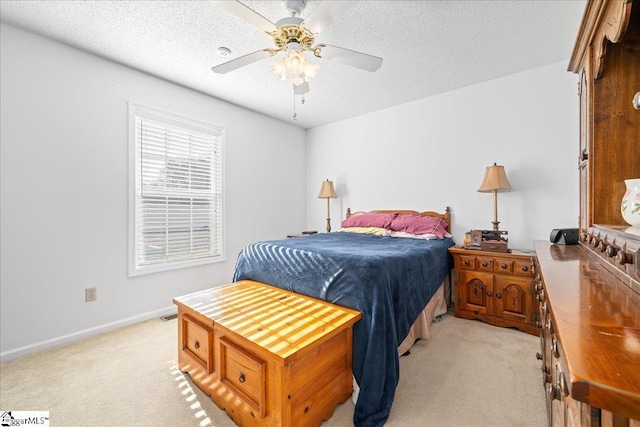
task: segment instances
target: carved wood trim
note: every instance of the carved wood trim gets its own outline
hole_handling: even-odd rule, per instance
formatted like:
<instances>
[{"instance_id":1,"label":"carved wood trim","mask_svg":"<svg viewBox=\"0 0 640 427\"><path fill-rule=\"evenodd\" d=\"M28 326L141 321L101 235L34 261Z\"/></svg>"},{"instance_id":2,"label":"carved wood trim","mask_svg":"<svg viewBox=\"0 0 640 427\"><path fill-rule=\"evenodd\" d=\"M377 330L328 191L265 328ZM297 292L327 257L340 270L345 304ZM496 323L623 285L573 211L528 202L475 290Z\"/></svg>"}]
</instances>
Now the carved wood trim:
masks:
<instances>
[{"instance_id":1,"label":"carved wood trim","mask_svg":"<svg viewBox=\"0 0 640 427\"><path fill-rule=\"evenodd\" d=\"M569 71L579 73L587 64L586 59L590 52L589 46L593 46L594 52L594 70L593 77L595 81L603 74L607 45L608 42L616 43L620 41L628 26L631 10L632 0L593 0L588 2L578 34L569 65Z\"/></svg>"}]
</instances>

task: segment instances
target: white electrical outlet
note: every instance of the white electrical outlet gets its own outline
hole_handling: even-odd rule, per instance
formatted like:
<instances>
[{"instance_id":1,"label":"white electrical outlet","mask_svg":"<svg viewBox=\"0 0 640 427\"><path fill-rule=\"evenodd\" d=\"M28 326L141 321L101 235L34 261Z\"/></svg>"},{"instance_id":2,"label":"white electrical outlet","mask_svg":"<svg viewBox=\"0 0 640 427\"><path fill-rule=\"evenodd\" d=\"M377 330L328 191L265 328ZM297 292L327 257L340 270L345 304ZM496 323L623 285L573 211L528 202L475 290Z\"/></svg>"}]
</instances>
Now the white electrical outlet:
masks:
<instances>
[{"instance_id":1,"label":"white electrical outlet","mask_svg":"<svg viewBox=\"0 0 640 427\"><path fill-rule=\"evenodd\" d=\"M93 288L86 288L85 291L85 301L88 302L95 301L97 298L97 288L95 287L91 287Z\"/></svg>"}]
</instances>

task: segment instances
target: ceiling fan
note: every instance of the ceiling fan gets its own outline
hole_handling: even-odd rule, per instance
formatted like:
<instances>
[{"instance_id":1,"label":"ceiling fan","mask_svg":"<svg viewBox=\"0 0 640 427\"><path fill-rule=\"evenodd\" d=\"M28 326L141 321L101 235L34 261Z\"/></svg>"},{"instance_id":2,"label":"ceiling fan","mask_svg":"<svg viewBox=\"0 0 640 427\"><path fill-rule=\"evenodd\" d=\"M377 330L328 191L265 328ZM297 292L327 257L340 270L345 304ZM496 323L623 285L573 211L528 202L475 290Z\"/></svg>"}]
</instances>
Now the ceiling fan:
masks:
<instances>
[{"instance_id":1,"label":"ceiling fan","mask_svg":"<svg viewBox=\"0 0 640 427\"><path fill-rule=\"evenodd\" d=\"M263 49L237 58L213 67L215 73L224 74L267 57L273 57L280 53L286 53L279 61L271 63L271 68L280 79L292 81L294 88L294 94L303 94L309 92L309 80L315 76L319 64L311 64L306 60L305 51L311 51L315 57L330 60L372 72L376 71L382 64L383 59L378 57L340 47L324 44L315 44L315 37L354 5L358 1L322 1L306 19L298 17L305 6L305 0L286 0L282 2L289 16L278 20L275 24L253 10L238 1L214 1L219 6L263 30L272 38L275 47Z\"/></svg>"}]
</instances>

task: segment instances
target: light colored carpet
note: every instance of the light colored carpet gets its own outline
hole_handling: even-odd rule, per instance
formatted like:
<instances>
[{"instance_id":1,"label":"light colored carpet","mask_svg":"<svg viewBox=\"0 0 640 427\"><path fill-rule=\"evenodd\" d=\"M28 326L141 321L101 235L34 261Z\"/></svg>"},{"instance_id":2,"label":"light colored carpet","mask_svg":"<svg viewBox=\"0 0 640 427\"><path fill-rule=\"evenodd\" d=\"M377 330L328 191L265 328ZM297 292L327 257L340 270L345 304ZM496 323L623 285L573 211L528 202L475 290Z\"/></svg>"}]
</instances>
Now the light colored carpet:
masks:
<instances>
[{"instance_id":1,"label":"light colored carpet","mask_svg":"<svg viewBox=\"0 0 640 427\"><path fill-rule=\"evenodd\" d=\"M177 322L155 319L102 335L0 364L0 410L49 410L51 426L136 426L233 427L231 420L177 368ZM540 371L540 362L534 358L540 344L537 337L514 330L494 327L480 322L460 319L447 315L441 322L433 325L431 339L419 341L400 363L401 377L387 427L435 426L442 427L546 426L545 403ZM353 404L350 400L336 408L333 416L323 427L352 426Z\"/></svg>"}]
</instances>

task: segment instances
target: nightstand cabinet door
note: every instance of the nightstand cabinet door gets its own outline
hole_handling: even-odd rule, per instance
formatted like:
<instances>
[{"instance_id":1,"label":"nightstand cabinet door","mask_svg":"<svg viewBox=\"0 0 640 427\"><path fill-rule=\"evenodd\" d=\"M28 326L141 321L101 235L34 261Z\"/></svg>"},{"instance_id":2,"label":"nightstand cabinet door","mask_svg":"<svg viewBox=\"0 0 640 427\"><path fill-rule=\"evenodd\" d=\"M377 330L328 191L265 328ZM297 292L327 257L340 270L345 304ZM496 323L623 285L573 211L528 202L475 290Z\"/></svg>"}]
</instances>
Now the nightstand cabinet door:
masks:
<instances>
[{"instance_id":1,"label":"nightstand cabinet door","mask_svg":"<svg viewBox=\"0 0 640 427\"><path fill-rule=\"evenodd\" d=\"M509 276L496 275L494 284L495 294L495 315L506 320L511 320L526 323L533 323L534 307L534 294L532 291L532 283L531 279Z\"/></svg>"},{"instance_id":2,"label":"nightstand cabinet door","mask_svg":"<svg viewBox=\"0 0 640 427\"><path fill-rule=\"evenodd\" d=\"M459 281L456 286L460 286L460 309L472 312L476 314L485 314L493 315L494 310L493 303L493 275L488 273L474 272L461 272Z\"/></svg>"}]
</instances>

